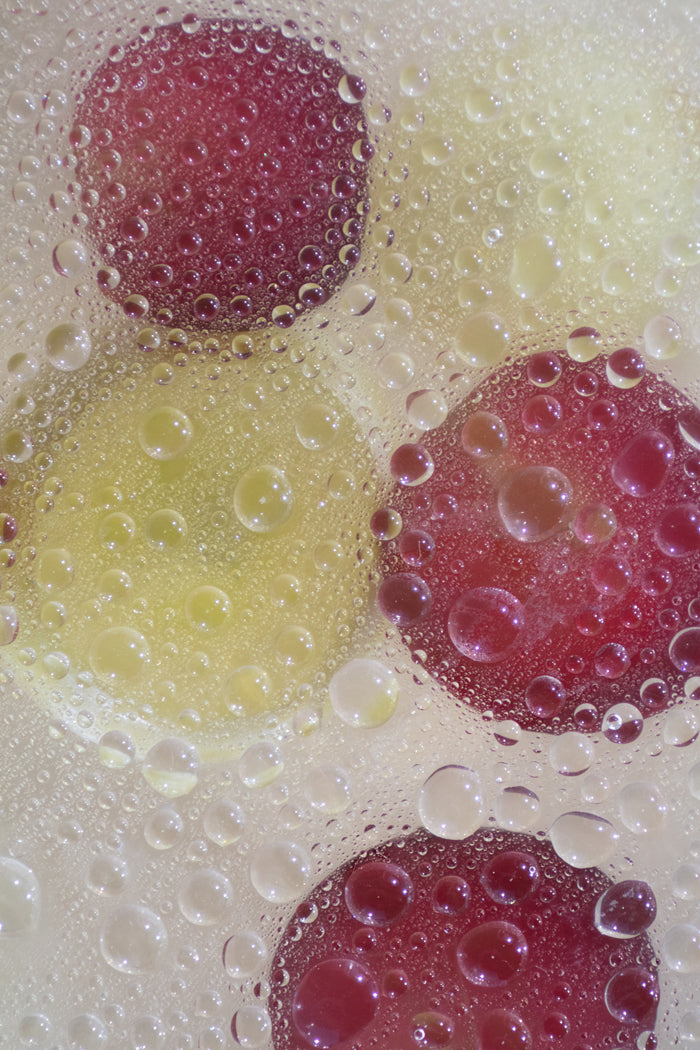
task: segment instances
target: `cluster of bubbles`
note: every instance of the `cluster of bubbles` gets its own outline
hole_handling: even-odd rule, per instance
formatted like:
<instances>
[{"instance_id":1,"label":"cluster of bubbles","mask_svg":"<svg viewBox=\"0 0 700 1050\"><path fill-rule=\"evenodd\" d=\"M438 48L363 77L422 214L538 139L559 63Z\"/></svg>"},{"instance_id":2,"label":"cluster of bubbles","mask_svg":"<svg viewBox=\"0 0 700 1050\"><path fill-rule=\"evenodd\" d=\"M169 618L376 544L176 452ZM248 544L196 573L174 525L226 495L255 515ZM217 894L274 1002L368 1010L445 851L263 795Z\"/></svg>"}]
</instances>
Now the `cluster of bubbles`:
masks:
<instances>
[{"instance_id":1,"label":"cluster of bubbles","mask_svg":"<svg viewBox=\"0 0 700 1050\"><path fill-rule=\"evenodd\" d=\"M527 694L541 721L529 735L486 698L480 717L468 717L392 627L376 620L374 545L396 541L402 518L382 503L380 471L416 492L440 463L414 453L480 378L520 345L585 363L599 329L634 352L613 368L616 389L634 385L638 361L682 375L698 322L684 295L698 261L696 99L687 84L682 30L642 32L639 13L620 13L617 25L540 15L435 17L414 9L388 28L367 3L326 13L323 27L307 11L249 8L290 40L307 39L334 69L342 45L369 88L347 78L338 97L350 111L355 187L332 185L333 271L307 238L296 262L310 275L264 330L257 312L236 314L235 335L218 332L222 303L191 288L193 317L178 317L168 267L149 271L149 297L127 281L157 222L143 210L96 254L98 210L74 103L102 54L121 71L180 17L190 38L223 12L129 7L105 27L102 10L61 5L58 19L39 1L11 12L19 47L1 68L7 103L0 162L11 174L0 314L11 327L0 450L0 630L6 801L0 832L0 963L9 960L0 1013L12 1019L8 1046L149 1050L283 1047L288 1026L313 1043L317 983L285 982L282 952L308 970L332 907L344 922L341 882L360 933L351 956L329 974L357 992L358 1017L372 1020L376 1001L365 962L384 935L348 874L372 862L400 868L399 889L440 880L423 869L427 849L476 850L499 828L527 840L560 904L570 883L572 910L592 880L593 928L613 943L646 945L627 984L601 983L593 1002L619 1023L619 1045L630 1046L629 1002L653 1002L656 965L662 990L655 1036L641 1023L638 1047L700 1044L700 855L694 830L700 787L693 675L680 703L641 731L640 707L659 712L668 700L661 677L645 680L642 693L614 706L598 735L583 725L544 739L542 714L560 701L557 679L538 681ZM518 962L534 951L531 929L508 918L485 948L464 930L446 986L484 989L484 958ZM499 518L524 547L563 525L574 481L554 460L534 480L556 496L553 519L521 522L512 485L499 494ZM454 1009L426 1006L400 1029L406 1045L445 1046L459 1022ZM494 1005L480 1040L488 1049L526 1038L534 1021ZM523 425L529 434L557 419L556 394L545 382ZM598 509L576 519L582 543L605 541L612 518ZM502 439L498 422L480 419L467 438L474 450ZM400 1010L405 977L381 973L389 1008ZM413 535L400 552L414 567L427 556L429 540ZM437 894L444 923L465 887L449 882ZM477 654L458 616L451 632L471 659ZM567 1014L550 1009L547 1039L563 1034ZM196 173L209 163L195 147L179 159ZM486 869L478 862L466 881L475 896ZM518 630L519 609L507 602L504 614ZM377 177L365 195L364 174L370 164ZM420 930L407 955L425 950ZM409 48L425 65L401 60Z\"/></svg>"}]
</instances>

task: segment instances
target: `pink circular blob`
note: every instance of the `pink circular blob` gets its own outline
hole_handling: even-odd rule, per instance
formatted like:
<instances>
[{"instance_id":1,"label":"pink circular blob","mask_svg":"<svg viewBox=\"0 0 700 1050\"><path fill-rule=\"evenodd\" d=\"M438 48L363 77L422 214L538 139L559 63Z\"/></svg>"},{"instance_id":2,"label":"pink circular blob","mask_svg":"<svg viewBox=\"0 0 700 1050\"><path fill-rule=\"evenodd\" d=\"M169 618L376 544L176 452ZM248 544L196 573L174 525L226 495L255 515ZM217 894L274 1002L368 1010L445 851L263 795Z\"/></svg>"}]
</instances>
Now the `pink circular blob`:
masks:
<instances>
[{"instance_id":1,"label":"pink circular blob","mask_svg":"<svg viewBox=\"0 0 700 1050\"><path fill-rule=\"evenodd\" d=\"M376 927L386 927L399 920L412 904L414 894L412 881L408 874L397 865L380 861L373 861L362 865L354 870L347 879L344 891L345 903L351 915L356 919L366 925Z\"/></svg>"},{"instance_id":2,"label":"pink circular blob","mask_svg":"<svg viewBox=\"0 0 700 1050\"><path fill-rule=\"evenodd\" d=\"M349 958L326 959L311 968L303 977L296 990L292 1006L292 1022L297 1035L319 1050L327 1050L357 1036L374 1018L379 1008L379 989L370 971L363 965Z\"/></svg>"},{"instance_id":3,"label":"pink circular blob","mask_svg":"<svg viewBox=\"0 0 700 1050\"><path fill-rule=\"evenodd\" d=\"M506 984L520 971L527 961L528 949L527 941L519 928L508 922L496 920L484 923L469 930L460 941L456 950L458 966L465 978L472 984L491 988L500 987Z\"/></svg>"}]
</instances>

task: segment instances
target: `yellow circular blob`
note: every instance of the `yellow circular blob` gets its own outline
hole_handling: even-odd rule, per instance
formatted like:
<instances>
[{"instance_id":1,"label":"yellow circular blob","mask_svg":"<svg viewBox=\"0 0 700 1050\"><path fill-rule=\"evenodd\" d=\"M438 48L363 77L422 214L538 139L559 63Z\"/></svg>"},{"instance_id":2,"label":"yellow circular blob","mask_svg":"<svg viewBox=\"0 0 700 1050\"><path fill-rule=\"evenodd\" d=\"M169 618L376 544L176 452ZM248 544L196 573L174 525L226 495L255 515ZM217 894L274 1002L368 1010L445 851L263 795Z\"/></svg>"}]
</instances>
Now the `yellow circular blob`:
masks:
<instances>
[{"instance_id":1,"label":"yellow circular blob","mask_svg":"<svg viewBox=\"0 0 700 1050\"><path fill-rule=\"evenodd\" d=\"M138 431L140 444L144 452L150 457L156 460L171 460L181 455L191 443L193 432L191 421L185 413L170 405L162 405L150 410L142 421Z\"/></svg>"}]
</instances>

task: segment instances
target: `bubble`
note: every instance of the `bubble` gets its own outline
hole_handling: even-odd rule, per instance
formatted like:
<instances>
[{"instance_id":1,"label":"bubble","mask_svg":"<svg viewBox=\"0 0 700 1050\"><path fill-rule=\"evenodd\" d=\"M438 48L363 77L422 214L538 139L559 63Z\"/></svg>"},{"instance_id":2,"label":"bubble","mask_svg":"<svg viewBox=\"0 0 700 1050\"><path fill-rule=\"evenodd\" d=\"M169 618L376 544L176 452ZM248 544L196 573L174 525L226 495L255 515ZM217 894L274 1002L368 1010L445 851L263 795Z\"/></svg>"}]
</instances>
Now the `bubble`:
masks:
<instances>
[{"instance_id":1,"label":"bubble","mask_svg":"<svg viewBox=\"0 0 700 1050\"><path fill-rule=\"evenodd\" d=\"M448 410L447 402L440 392L433 390L423 390L409 397L407 403L407 416L412 425L419 429L430 430L437 428L446 419Z\"/></svg>"},{"instance_id":2,"label":"bubble","mask_svg":"<svg viewBox=\"0 0 700 1050\"><path fill-rule=\"evenodd\" d=\"M644 728L643 716L637 707L628 703L620 703L612 706L605 714L601 726L604 736L613 743L620 744L626 744L631 743L638 739Z\"/></svg>"},{"instance_id":3,"label":"bubble","mask_svg":"<svg viewBox=\"0 0 700 1050\"><path fill-rule=\"evenodd\" d=\"M187 533L187 526L184 517L177 511L171 508L163 508L152 513L147 520L145 532L147 540L158 550L167 550L180 546L185 540Z\"/></svg>"},{"instance_id":4,"label":"bubble","mask_svg":"<svg viewBox=\"0 0 700 1050\"><path fill-rule=\"evenodd\" d=\"M340 958L323 960L310 968L299 983L292 1004L292 1022L296 1035L312 1046L326 1050L358 1036L373 1020L379 1008L379 988L370 970L355 960Z\"/></svg>"},{"instance_id":5,"label":"bubble","mask_svg":"<svg viewBox=\"0 0 700 1050\"><path fill-rule=\"evenodd\" d=\"M473 770L457 765L447 765L433 772L422 785L419 796L418 807L421 822L428 831L440 838L452 840L464 840L480 827L484 813L481 781Z\"/></svg>"},{"instance_id":6,"label":"bubble","mask_svg":"<svg viewBox=\"0 0 700 1050\"><path fill-rule=\"evenodd\" d=\"M135 905L124 905L115 909L103 924L100 933L100 950L105 961L116 971L128 974L139 974L155 971L162 961L167 943L167 932L162 920L153 912L144 907Z\"/></svg>"},{"instance_id":7,"label":"bubble","mask_svg":"<svg viewBox=\"0 0 700 1050\"><path fill-rule=\"evenodd\" d=\"M232 798L224 796L210 802L205 809L203 816L203 825L205 833L211 841L222 847L227 846L239 840L245 828L245 816L243 810Z\"/></svg>"},{"instance_id":8,"label":"bubble","mask_svg":"<svg viewBox=\"0 0 700 1050\"><path fill-rule=\"evenodd\" d=\"M94 859L90 866L87 878L88 889L99 896L108 897L118 896L126 886L129 876L128 866L125 859L115 854L102 854Z\"/></svg>"},{"instance_id":9,"label":"bubble","mask_svg":"<svg viewBox=\"0 0 700 1050\"><path fill-rule=\"evenodd\" d=\"M457 650L469 659L481 663L494 664L510 658L520 642L525 622L523 607L518 599L506 590L490 587L478 587L462 592L450 608L448 619L448 631L450 639Z\"/></svg>"},{"instance_id":10,"label":"bubble","mask_svg":"<svg viewBox=\"0 0 700 1050\"><path fill-rule=\"evenodd\" d=\"M227 974L237 980L249 978L261 972L267 960L267 948L263 939L257 934L251 931L244 931L236 934L228 939L224 946L223 961Z\"/></svg>"},{"instance_id":11,"label":"bubble","mask_svg":"<svg viewBox=\"0 0 700 1050\"><path fill-rule=\"evenodd\" d=\"M142 421L138 435L140 446L149 457L158 461L168 461L176 458L186 451L193 438L193 428L190 420L185 413L171 406L163 405L151 410Z\"/></svg>"},{"instance_id":12,"label":"bubble","mask_svg":"<svg viewBox=\"0 0 700 1050\"><path fill-rule=\"evenodd\" d=\"M479 1050L531 1050L532 1040L529 1029L518 1015L505 1009L497 1009L488 1013L481 1024Z\"/></svg>"},{"instance_id":13,"label":"bubble","mask_svg":"<svg viewBox=\"0 0 700 1050\"><path fill-rule=\"evenodd\" d=\"M273 691L271 679L265 670L255 665L244 665L231 672L224 686L224 700L228 708L232 713L242 715L253 715L264 711L269 707Z\"/></svg>"},{"instance_id":14,"label":"bubble","mask_svg":"<svg viewBox=\"0 0 700 1050\"><path fill-rule=\"evenodd\" d=\"M516 904L530 897L539 884L540 874L536 859L530 853L508 850L494 856L481 871L480 882L486 892L494 902L504 904Z\"/></svg>"},{"instance_id":15,"label":"bubble","mask_svg":"<svg viewBox=\"0 0 700 1050\"><path fill-rule=\"evenodd\" d=\"M72 1018L67 1025L68 1047L72 1050L99 1050L107 1043L107 1031L101 1020L95 1015L86 1013Z\"/></svg>"},{"instance_id":16,"label":"bubble","mask_svg":"<svg viewBox=\"0 0 700 1050\"><path fill-rule=\"evenodd\" d=\"M573 498L573 488L570 481L562 472L551 466L527 466L512 471L499 488L497 500L498 513L508 533L519 542L532 543L547 539L561 530L567 522Z\"/></svg>"},{"instance_id":17,"label":"bubble","mask_svg":"<svg viewBox=\"0 0 700 1050\"><path fill-rule=\"evenodd\" d=\"M496 314L485 311L470 316L459 325L456 336L456 349L460 356L469 364L475 367L491 367L499 363L506 354L510 337L505 321Z\"/></svg>"},{"instance_id":18,"label":"bubble","mask_svg":"<svg viewBox=\"0 0 700 1050\"><path fill-rule=\"evenodd\" d=\"M365 863L354 869L348 877L345 885L344 894L345 904L353 918L364 925L380 928L387 927L400 920L413 903L414 891L412 880L406 872L396 864L378 860Z\"/></svg>"},{"instance_id":19,"label":"bubble","mask_svg":"<svg viewBox=\"0 0 700 1050\"><path fill-rule=\"evenodd\" d=\"M406 487L414 487L422 484L430 478L434 471L434 463L429 453L422 445L409 443L398 447L392 455L390 462L390 472L395 481L400 485Z\"/></svg>"},{"instance_id":20,"label":"bubble","mask_svg":"<svg viewBox=\"0 0 700 1050\"><path fill-rule=\"evenodd\" d=\"M184 879L178 888L177 897L178 906L183 916L194 925L203 926L216 925L224 921L230 910L233 899L233 886L228 878L214 869L207 868L195 872Z\"/></svg>"},{"instance_id":21,"label":"bubble","mask_svg":"<svg viewBox=\"0 0 700 1050\"><path fill-rule=\"evenodd\" d=\"M556 819L549 832L550 841L558 855L574 868L582 868L600 866L612 857L617 848L619 834L609 821L584 812L566 812Z\"/></svg>"},{"instance_id":22,"label":"bubble","mask_svg":"<svg viewBox=\"0 0 700 1050\"><path fill-rule=\"evenodd\" d=\"M73 279L79 276L85 269L88 263L88 254L83 244L75 239L68 239L61 241L53 250L53 262L54 268L59 275Z\"/></svg>"},{"instance_id":23,"label":"bubble","mask_svg":"<svg viewBox=\"0 0 700 1050\"><path fill-rule=\"evenodd\" d=\"M173 848L182 838L184 831L184 822L180 814L170 806L162 806L149 816L144 827L144 838L150 847L159 851Z\"/></svg>"},{"instance_id":24,"label":"bubble","mask_svg":"<svg viewBox=\"0 0 700 1050\"><path fill-rule=\"evenodd\" d=\"M310 450L322 450L330 447L338 436L340 425L340 419L335 410L322 402L308 402L298 412L295 419L295 428L298 439L303 446Z\"/></svg>"},{"instance_id":25,"label":"bubble","mask_svg":"<svg viewBox=\"0 0 700 1050\"><path fill-rule=\"evenodd\" d=\"M272 1029L271 1021L268 1013L264 1008L256 1006L246 1006L236 1011L232 1021L231 1030L234 1039L241 1047L254 1049L268 1044Z\"/></svg>"},{"instance_id":26,"label":"bubble","mask_svg":"<svg viewBox=\"0 0 700 1050\"><path fill-rule=\"evenodd\" d=\"M274 640L276 657L281 665L288 667L301 667L308 663L313 654L315 645L313 637L307 629L299 625L290 624L280 630Z\"/></svg>"},{"instance_id":27,"label":"bubble","mask_svg":"<svg viewBox=\"0 0 700 1050\"><path fill-rule=\"evenodd\" d=\"M514 248L509 277L510 285L516 295L523 299L537 299L547 293L560 276L562 268L562 260L554 241L550 236L538 233L530 233L519 241Z\"/></svg>"},{"instance_id":28,"label":"bubble","mask_svg":"<svg viewBox=\"0 0 700 1050\"><path fill-rule=\"evenodd\" d=\"M571 359L580 363L584 363L594 359L600 352L601 347L600 340L600 333L590 326L583 326L571 332L567 339L566 350Z\"/></svg>"},{"instance_id":29,"label":"bubble","mask_svg":"<svg viewBox=\"0 0 700 1050\"><path fill-rule=\"evenodd\" d=\"M0 938L14 937L28 933L38 925L41 905L41 891L39 882L32 870L21 862L13 858L5 856L0 858Z\"/></svg>"},{"instance_id":30,"label":"bubble","mask_svg":"<svg viewBox=\"0 0 700 1050\"><path fill-rule=\"evenodd\" d=\"M16 638L19 632L19 620L17 612L14 606L8 605L0 605L0 646L5 646L11 644Z\"/></svg>"},{"instance_id":31,"label":"bubble","mask_svg":"<svg viewBox=\"0 0 700 1050\"><path fill-rule=\"evenodd\" d=\"M579 776L590 768L594 758L594 747L592 741L586 736L577 732L565 732L555 739L550 746L549 755L550 764L559 773L565 776Z\"/></svg>"},{"instance_id":32,"label":"bubble","mask_svg":"<svg viewBox=\"0 0 700 1050\"><path fill-rule=\"evenodd\" d=\"M457 946L457 961L460 971L471 984L481 987L491 988L502 987L515 977L527 962L528 956L528 944L522 932L515 924L502 921L493 921L480 924L472 928L462 937Z\"/></svg>"},{"instance_id":33,"label":"bubble","mask_svg":"<svg viewBox=\"0 0 700 1050\"><path fill-rule=\"evenodd\" d=\"M595 925L601 933L612 938L627 939L637 936L646 931L654 922L657 912L656 899L650 886L645 882L638 880L625 880L610 887L598 898L595 910Z\"/></svg>"},{"instance_id":34,"label":"bubble","mask_svg":"<svg viewBox=\"0 0 700 1050\"><path fill-rule=\"evenodd\" d=\"M631 348L621 348L611 354L606 363L606 376L610 384L620 389L630 389L638 385L644 375L645 365L641 354Z\"/></svg>"},{"instance_id":35,"label":"bubble","mask_svg":"<svg viewBox=\"0 0 700 1050\"><path fill-rule=\"evenodd\" d=\"M131 1028L131 1045L134 1050L161 1050L165 1047L167 1035L165 1026L159 1018L147 1015L136 1018Z\"/></svg>"},{"instance_id":36,"label":"bubble","mask_svg":"<svg viewBox=\"0 0 700 1050\"><path fill-rule=\"evenodd\" d=\"M230 597L222 590L209 584L193 589L187 596L185 603L185 614L190 625L199 631L206 632L218 631L225 626L230 617L232 609Z\"/></svg>"},{"instance_id":37,"label":"bubble","mask_svg":"<svg viewBox=\"0 0 700 1050\"><path fill-rule=\"evenodd\" d=\"M304 785L304 796L313 809L325 814L334 815L344 811L348 807L351 797L351 790L349 778L343 769L332 765L323 765L315 767L307 776Z\"/></svg>"},{"instance_id":38,"label":"bubble","mask_svg":"<svg viewBox=\"0 0 700 1050\"><path fill-rule=\"evenodd\" d=\"M643 782L632 782L624 786L620 793L618 806L620 817L625 827L636 834L644 834L658 832L663 826L667 810L667 806L655 785Z\"/></svg>"},{"instance_id":39,"label":"bubble","mask_svg":"<svg viewBox=\"0 0 700 1050\"><path fill-rule=\"evenodd\" d=\"M489 458L503 452L508 446L508 433L505 424L498 416L486 411L476 411L470 415L463 427L461 434L462 446L468 454L481 459Z\"/></svg>"},{"instance_id":40,"label":"bubble","mask_svg":"<svg viewBox=\"0 0 700 1050\"><path fill-rule=\"evenodd\" d=\"M624 494L639 498L645 497L658 490L665 482L669 468L674 458L674 452L672 444L667 436L657 430L646 430L635 434L625 445L614 461L611 470L613 481Z\"/></svg>"},{"instance_id":41,"label":"bubble","mask_svg":"<svg viewBox=\"0 0 700 1050\"><path fill-rule=\"evenodd\" d=\"M700 901L700 866L696 864L688 863L679 866L673 874L672 885L672 892L675 897L681 900L688 901Z\"/></svg>"},{"instance_id":42,"label":"bubble","mask_svg":"<svg viewBox=\"0 0 700 1050\"><path fill-rule=\"evenodd\" d=\"M617 522L613 510L607 506L599 503L587 504L580 508L572 524L574 534L583 544L590 545L605 543L613 537L617 529Z\"/></svg>"},{"instance_id":43,"label":"bubble","mask_svg":"<svg viewBox=\"0 0 700 1050\"><path fill-rule=\"evenodd\" d=\"M168 738L158 742L149 750L144 759L142 770L144 778L159 794L169 798L176 798L190 793L197 784L199 775L199 758L194 747L185 741L175 738Z\"/></svg>"},{"instance_id":44,"label":"bubble","mask_svg":"<svg viewBox=\"0 0 700 1050\"><path fill-rule=\"evenodd\" d=\"M92 670L97 677L121 681L128 681L137 678L144 670L150 659L150 647L144 636L134 629L124 626L116 626L105 629L96 636L89 649L89 662Z\"/></svg>"},{"instance_id":45,"label":"bubble","mask_svg":"<svg viewBox=\"0 0 700 1050\"><path fill-rule=\"evenodd\" d=\"M307 887L312 868L310 858L305 849L292 842L284 840L276 840L264 844L255 851L250 866L251 883L262 898L273 903L286 903L303 894Z\"/></svg>"},{"instance_id":46,"label":"bubble","mask_svg":"<svg viewBox=\"0 0 700 1050\"><path fill-rule=\"evenodd\" d=\"M86 364L92 354L92 344L89 334L83 329L74 324L67 323L56 326L47 334L45 343L47 359L59 372L74 372Z\"/></svg>"},{"instance_id":47,"label":"bubble","mask_svg":"<svg viewBox=\"0 0 700 1050\"><path fill-rule=\"evenodd\" d=\"M665 743L675 747L686 747L696 740L700 731L698 720L691 710L675 707L668 712L664 720L663 737Z\"/></svg>"},{"instance_id":48,"label":"bubble","mask_svg":"<svg viewBox=\"0 0 700 1050\"><path fill-rule=\"evenodd\" d=\"M665 960L670 969L677 973L688 974L700 973L700 928L689 923L682 923L673 926L665 933L662 942L662 952Z\"/></svg>"},{"instance_id":49,"label":"bubble","mask_svg":"<svg viewBox=\"0 0 700 1050\"><path fill-rule=\"evenodd\" d=\"M284 768L284 764L281 751L276 745L264 742L260 742L250 746L241 757L238 764L238 774L241 781L245 786L252 788L260 788L272 783L280 774Z\"/></svg>"},{"instance_id":50,"label":"bubble","mask_svg":"<svg viewBox=\"0 0 700 1050\"><path fill-rule=\"evenodd\" d=\"M102 546L109 550L123 550L133 541L136 531L135 521L129 515L119 512L114 512L104 517L100 522L98 529L98 539Z\"/></svg>"},{"instance_id":51,"label":"bubble","mask_svg":"<svg viewBox=\"0 0 700 1050\"><path fill-rule=\"evenodd\" d=\"M674 358L682 351L682 332L679 324L668 316L659 315L652 318L646 323L643 333L645 350L650 357L656 360L666 360Z\"/></svg>"},{"instance_id":52,"label":"bubble","mask_svg":"<svg viewBox=\"0 0 700 1050\"><path fill-rule=\"evenodd\" d=\"M673 665L682 673L695 675L700 672L700 627L691 627L680 631L673 638L669 646L669 657Z\"/></svg>"},{"instance_id":53,"label":"bubble","mask_svg":"<svg viewBox=\"0 0 700 1050\"><path fill-rule=\"evenodd\" d=\"M537 717L544 720L549 720L559 713L562 708L567 695L565 688L559 679L548 675L543 675L534 677L527 685L524 696L526 706L529 711Z\"/></svg>"},{"instance_id":54,"label":"bubble","mask_svg":"<svg viewBox=\"0 0 700 1050\"><path fill-rule=\"evenodd\" d=\"M284 472L274 466L265 465L249 469L240 477L235 487L233 500L235 513L242 525L254 533L269 534L289 520L294 506L294 496L291 486Z\"/></svg>"},{"instance_id":55,"label":"bubble","mask_svg":"<svg viewBox=\"0 0 700 1050\"><path fill-rule=\"evenodd\" d=\"M428 585L419 575L412 573L396 573L383 580L379 588L378 602L382 615L391 622L402 628L417 622L427 616L432 606L432 595Z\"/></svg>"},{"instance_id":56,"label":"bubble","mask_svg":"<svg viewBox=\"0 0 700 1050\"><path fill-rule=\"evenodd\" d=\"M424 68L413 64L409 64L401 69L399 76L399 83L402 94L412 98L419 98L424 96L428 93L430 86L430 76L428 70Z\"/></svg>"},{"instance_id":57,"label":"bubble","mask_svg":"<svg viewBox=\"0 0 700 1050\"><path fill-rule=\"evenodd\" d=\"M641 967L634 966L624 968L613 975L608 982L604 995L606 1007L613 1018L625 1024L638 1024L650 1027L654 1024L659 997L659 990L656 978L653 974Z\"/></svg>"},{"instance_id":58,"label":"bubble","mask_svg":"<svg viewBox=\"0 0 700 1050\"><path fill-rule=\"evenodd\" d=\"M540 809L540 802L538 796L529 789L521 786L513 786L504 788L496 799L495 808L496 817L501 826L516 831L525 831L532 827L538 817Z\"/></svg>"},{"instance_id":59,"label":"bubble","mask_svg":"<svg viewBox=\"0 0 700 1050\"><path fill-rule=\"evenodd\" d=\"M18 464L25 463L30 460L33 454L34 450L33 442L30 434L23 430L17 428L13 428L6 431L2 439L2 453L6 459L13 463Z\"/></svg>"},{"instance_id":60,"label":"bubble","mask_svg":"<svg viewBox=\"0 0 700 1050\"><path fill-rule=\"evenodd\" d=\"M330 701L334 711L343 722L355 728L374 728L387 722L396 711L399 695L399 683L395 673L376 660L357 658L350 661L334 674L329 684Z\"/></svg>"}]
</instances>

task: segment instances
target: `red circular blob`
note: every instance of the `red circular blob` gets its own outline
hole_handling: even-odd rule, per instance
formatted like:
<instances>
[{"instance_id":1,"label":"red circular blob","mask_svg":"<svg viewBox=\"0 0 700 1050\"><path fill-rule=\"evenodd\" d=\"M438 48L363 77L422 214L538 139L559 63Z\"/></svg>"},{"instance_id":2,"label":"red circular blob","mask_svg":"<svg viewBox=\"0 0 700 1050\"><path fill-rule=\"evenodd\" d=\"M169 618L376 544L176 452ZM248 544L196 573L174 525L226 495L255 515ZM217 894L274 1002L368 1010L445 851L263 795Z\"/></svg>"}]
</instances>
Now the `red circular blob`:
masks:
<instances>
[{"instance_id":1,"label":"red circular blob","mask_svg":"<svg viewBox=\"0 0 700 1050\"><path fill-rule=\"evenodd\" d=\"M178 326L234 331L270 322L286 327L300 311L329 299L357 257L368 193L368 162L373 152L360 104L365 88L360 78L347 76L341 63L305 40L262 25L238 23L234 32L224 20L200 21L194 32L180 24L161 26L107 59L92 75L77 111L71 140L77 153L76 178L85 194L98 196L88 213L88 232L113 277L98 282L105 295L123 305L128 314Z\"/></svg>"},{"instance_id":2,"label":"red circular blob","mask_svg":"<svg viewBox=\"0 0 700 1050\"><path fill-rule=\"evenodd\" d=\"M285 973L269 1000L273 1047L278 1050L337 1046L343 1035L355 1050L403 1050L413 1045L467 1047L477 1050L527 1050L542 1043L571 1047L618 1047L620 1027L624 1025L624 1045L631 1047L655 1025L656 957L644 925L650 921L648 888L618 893L608 877L595 868L573 869L555 853L551 843L538 837L485 828L463 841L440 840L422 830L376 846L324 876L308 897L307 915L317 915L313 921L291 920L277 947L270 971ZM398 871L412 886L412 901L387 927L369 927L345 906L345 890L355 875L376 867ZM603 934L596 906L604 899L610 924L638 931L628 938L614 930Z\"/></svg>"},{"instance_id":3,"label":"red circular blob","mask_svg":"<svg viewBox=\"0 0 700 1050\"><path fill-rule=\"evenodd\" d=\"M604 356L583 366L568 357L550 354L517 360L480 383L420 444L435 469L416 491L398 483L388 497L402 524L402 532L378 550L380 610L405 632L406 641L424 666L461 700L499 720L513 720L525 729L550 732L601 730L605 712L627 695L634 704L646 680L658 679L667 685L665 702L657 691L652 702L638 701L644 718L684 693L682 676L700 665L700 645L682 631L698 626L691 604L700 591L700 481L686 472L698 449L688 435L697 413L686 396L647 370L636 385L621 389L609 382ZM429 561L411 564L410 594L425 596L419 614L401 622L400 603L390 603L386 597L406 584L401 538L418 534L427 531L436 545ZM555 399L562 417L553 431L532 429L527 415L534 399ZM471 595L509 594L502 611L472 608Z\"/></svg>"}]
</instances>

